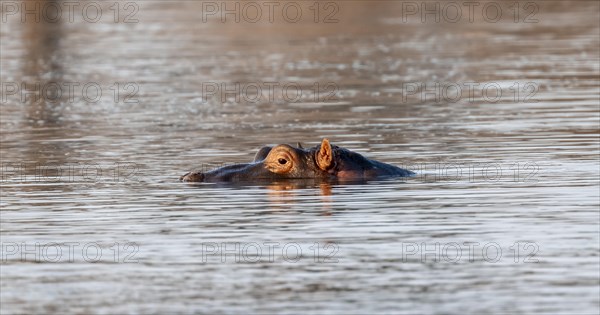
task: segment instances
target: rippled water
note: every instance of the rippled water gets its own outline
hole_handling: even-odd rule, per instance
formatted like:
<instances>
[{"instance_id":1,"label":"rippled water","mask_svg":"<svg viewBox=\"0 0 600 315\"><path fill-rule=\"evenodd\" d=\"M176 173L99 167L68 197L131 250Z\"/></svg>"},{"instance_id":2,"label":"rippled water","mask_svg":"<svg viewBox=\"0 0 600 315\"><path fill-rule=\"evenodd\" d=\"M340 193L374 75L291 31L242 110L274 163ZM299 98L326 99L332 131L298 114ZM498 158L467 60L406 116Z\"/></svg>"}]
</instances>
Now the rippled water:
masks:
<instances>
[{"instance_id":1,"label":"rippled water","mask_svg":"<svg viewBox=\"0 0 600 315\"><path fill-rule=\"evenodd\" d=\"M1 138L2 174L0 234L2 238L1 313L246 313L597 313L599 309L599 130L599 3L585 1L520 3L517 24L508 3L499 2L505 14L494 24L477 9L472 22L422 21L400 2L384 1L322 3L317 24L307 2L298 2L306 15L294 24L276 14L272 24L264 16L259 23L220 21L218 16L204 16L206 2L142 1L129 8L121 1L117 24L109 3L102 4L104 17L92 24L76 13L72 23L21 22L19 15L8 15L1 25ZM260 145L301 142L306 147L318 144L322 138L382 161L411 168L419 174L415 178L350 185L330 185L307 182L271 183L241 186L185 184L177 178L190 169L249 161ZM40 99L21 90L22 86L47 94ZM62 84L63 95L56 97L53 84ZM134 23L122 23L136 7ZM103 93L96 103L93 91L97 86ZM326 16L335 11L333 23L323 23ZM13 8L3 7L3 16Z\"/></svg>"}]
</instances>

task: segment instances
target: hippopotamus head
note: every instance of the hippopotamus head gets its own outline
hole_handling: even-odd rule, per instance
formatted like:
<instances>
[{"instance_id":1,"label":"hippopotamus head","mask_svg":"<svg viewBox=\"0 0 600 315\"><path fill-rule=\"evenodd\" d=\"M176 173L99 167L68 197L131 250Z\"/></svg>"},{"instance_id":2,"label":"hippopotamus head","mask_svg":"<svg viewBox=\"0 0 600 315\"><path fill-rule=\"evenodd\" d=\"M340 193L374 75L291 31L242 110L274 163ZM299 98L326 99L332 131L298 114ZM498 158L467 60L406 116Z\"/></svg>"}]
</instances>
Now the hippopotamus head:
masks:
<instances>
[{"instance_id":1,"label":"hippopotamus head","mask_svg":"<svg viewBox=\"0 0 600 315\"><path fill-rule=\"evenodd\" d=\"M359 154L331 144L327 139L323 139L320 145L308 149L282 144L272 147L268 146L261 148L257 153L252 163L231 165L219 168L206 172L190 172L182 176L179 180L191 182L254 182L275 181L292 179L355 180L362 180L393 176L413 176L414 172L388 164L369 159Z\"/></svg>"}]
</instances>

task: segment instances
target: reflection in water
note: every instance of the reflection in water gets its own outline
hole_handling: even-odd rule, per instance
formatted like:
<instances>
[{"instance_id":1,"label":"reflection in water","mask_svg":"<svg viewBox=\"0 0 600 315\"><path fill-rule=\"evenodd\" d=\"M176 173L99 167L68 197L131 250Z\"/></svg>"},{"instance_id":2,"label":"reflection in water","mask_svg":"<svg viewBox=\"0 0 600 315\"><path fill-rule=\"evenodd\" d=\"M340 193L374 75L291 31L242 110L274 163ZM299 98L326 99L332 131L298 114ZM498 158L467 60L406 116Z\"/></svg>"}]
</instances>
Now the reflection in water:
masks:
<instances>
[{"instance_id":1,"label":"reflection in water","mask_svg":"<svg viewBox=\"0 0 600 315\"><path fill-rule=\"evenodd\" d=\"M63 68L64 56L60 46L60 41L62 34L61 19L51 22L46 18L42 18L38 21L34 18L27 18L24 24L23 40L25 52L22 56L22 66L23 80L22 84L25 88L21 92L29 91L33 93L27 95L27 117L26 122L30 124L43 124L49 127L61 126L61 102L68 100L68 94L63 92ZM49 4L59 8L59 0L36 0L27 2L27 6L42 8Z\"/></svg>"},{"instance_id":2,"label":"reflection in water","mask_svg":"<svg viewBox=\"0 0 600 315\"><path fill-rule=\"evenodd\" d=\"M26 147L24 154L19 160L7 161L13 163L26 161L28 164L21 164L18 171L24 176L50 178L67 177L69 160L66 155L70 150L68 142L37 142L46 139L60 139L66 137L70 132L65 123L68 118L64 117L63 111L71 97L69 89L65 87L64 69L66 60L61 45L61 39L63 35L62 19L57 19L53 21L42 14L38 21L32 14L24 20L22 33L23 53L20 57L21 71L20 93L22 104L25 108L23 123L26 127L25 139L30 145ZM60 0L35 0L26 2L27 8L40 8L40 11L47 6L60 7ZM46 188L33 186L26 189L30 190L45 190Z\"/></svg>"},{"instance_id":3,"label":"reflection in water","mask_svg":"<svg viewBox=\"0 0 600 315\"><path fill-rule=\"evenodd\" d=\"M331 215L330 210L331 212L332 201L330 197L332 194L332 185L326 182L316 183L312 180L312 184L308 182L300 183L296 180L293 181L274 183L267 186L270 207L279 211L290 210L293 208L284 209L285 205L289 206L290 204L301 205L306 201L298 196L297 189L314 189L320 193L319 203L318 205L321 209L322 215Z\"/></svg>"}]
</instances>

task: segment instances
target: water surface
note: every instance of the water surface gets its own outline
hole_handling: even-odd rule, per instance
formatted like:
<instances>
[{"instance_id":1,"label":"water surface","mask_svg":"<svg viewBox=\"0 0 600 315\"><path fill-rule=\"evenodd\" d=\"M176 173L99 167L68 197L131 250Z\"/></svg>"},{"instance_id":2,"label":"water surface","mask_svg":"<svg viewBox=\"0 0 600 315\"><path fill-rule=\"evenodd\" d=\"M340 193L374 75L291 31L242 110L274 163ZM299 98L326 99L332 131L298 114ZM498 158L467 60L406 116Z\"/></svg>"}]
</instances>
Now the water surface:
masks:
<instances>
[{"instance_id":1,"label":"water surface","mask_svg":"<svg viewBox=\"0 0 600 315\"><path fill-rule=\"evenodd\" d=\"M139 1L134 23L113 22L112 15L93 24L76 15L72 23L23 22L11 16L1 26L1 82L51 89L54 83L64 84L62 97L11 94L4 84L0 128L2 175L0 232L2 239L1 289L2 313L452 313L553 313L597 313L599 308L599 78L600 10L598 2L539 1L534 23L523 20L533 10L521 2L519 22L515 23L505 2L503 19L494 24L477 14L472 22L425 21L411 16L404 22L402 1L337 2L336 23L315 23L305 2L301 2L306 17L293 24L277 15L274 23L222 22L216 17L202 18L202 2ZM261 145L300 142L306 147L317 145L324 136L334 143L382 161L411 168L419 174L415 178L348 185L310 183L259 183L245 186L193 185L178 182L178 177L191 169L249 161ZM90 82L99 85L103 95L97 99L81 90ZM301 89L300 97L284 96L282 86ZM55 242L63 250L56 262L52 261ZM435 83L448 89L436 99ZM69 100L64 83L74 86L73 98ZM233 90L239 82L238 92L222 93L221 84ZM457 85L462 88L462 95L450 94ZM263 91L259 98L253 92L258 84ZM412 88L426 86L425 96ZM465 87L475 83L472 96ZM272 94L264 87L276 83ZM493 88L483 96L484 85ZM494 98L499 86L503 96Z\"/></svg>"}]
</instances>

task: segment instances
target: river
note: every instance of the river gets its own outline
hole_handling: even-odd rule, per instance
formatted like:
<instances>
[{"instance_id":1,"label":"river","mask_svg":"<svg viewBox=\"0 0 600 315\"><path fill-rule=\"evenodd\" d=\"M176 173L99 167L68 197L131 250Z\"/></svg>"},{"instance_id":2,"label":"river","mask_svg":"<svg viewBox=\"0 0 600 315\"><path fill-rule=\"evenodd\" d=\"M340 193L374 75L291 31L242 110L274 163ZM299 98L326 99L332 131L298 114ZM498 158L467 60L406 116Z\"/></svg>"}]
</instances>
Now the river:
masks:
<instances>
[{"instance_id":1,"label":"river","mask_svg":"<svg viewBox=\"0 0 600 315\"><path fill-rule=\"evenodd\" d=\"M392 1L291 2L288 6L256 2L149 1L129 2L77 1L70 15L65 2L3 1L0 55L2 90L0 130L2 166L0 235L2 248L0 299L2 313L288 313L552 314L597 313L600 306L600 195L600 77L600 3L591 1L488 2L476 2L474 6ZM413 169L417 177L343 185L303 182L226 185L180 183L177 179L189 170L250 161L261 145L284 143L316 146L323 138L377 160ZM38 4L41 20L22 12Z\"/></svg>"}]
</instances>

